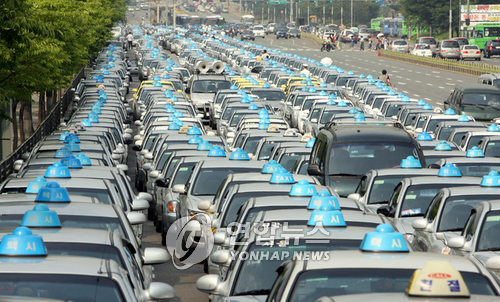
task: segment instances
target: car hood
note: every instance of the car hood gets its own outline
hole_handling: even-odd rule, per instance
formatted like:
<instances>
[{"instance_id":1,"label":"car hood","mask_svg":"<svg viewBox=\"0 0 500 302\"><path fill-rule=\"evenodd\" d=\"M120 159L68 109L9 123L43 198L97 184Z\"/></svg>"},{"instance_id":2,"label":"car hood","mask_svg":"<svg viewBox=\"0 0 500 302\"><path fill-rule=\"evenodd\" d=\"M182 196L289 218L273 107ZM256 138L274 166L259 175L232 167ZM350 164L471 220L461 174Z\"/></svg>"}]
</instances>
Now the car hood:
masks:
<instances>
[{"instance_id":1,"label":"car hood","mask_svg":"<svg viewBox=\"0 0 500 302\"><path fill-rule=\"evenodd\" d=\"M404 218L400 218L394 219L393 223L398 232L405 234L413 234L414 230L412 226L413 221L423 217L406 217Z\"/></svg>"},{"instance_id":2,"label":"car hood","mask_svg":"<svg viewBox=\"0 0 500 302\"><path fill-rule=\"evenodd\" d=\"M215 93L191 93L190 96L190 100L195 103L205 102L209 102L207 101L212 100Z\"/></svg>"},{"instance_id":3,"label":"car hood","mask_svg":"<svg viewBox=\"0 0 500 302\"><path fill-rule=\"evenodd\" d=\"M326 184L338 193L340 197L347 197L349 194L354 193L357 187L362 176L362 175L358 176L329 176Z\"/></svg>"},{"instance_id":4,"label":"car hood","mask_svg":"<svg viewBox=\"0 0 500 302\"><path fill-rule=\"evenodd\" d=\"M227 302L263 302L267 299L267 295L258 295L256 296L232 296L227 298Z\"/></svg>"}]
</instances>

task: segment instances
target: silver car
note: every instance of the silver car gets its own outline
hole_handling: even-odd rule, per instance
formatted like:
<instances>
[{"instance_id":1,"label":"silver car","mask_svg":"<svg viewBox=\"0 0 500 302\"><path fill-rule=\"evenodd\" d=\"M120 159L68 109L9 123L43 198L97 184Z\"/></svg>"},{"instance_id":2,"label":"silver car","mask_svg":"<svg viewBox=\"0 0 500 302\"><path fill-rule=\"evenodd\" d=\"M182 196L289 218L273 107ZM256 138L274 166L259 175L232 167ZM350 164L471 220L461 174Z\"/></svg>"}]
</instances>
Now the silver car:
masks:
<instances>
[{"instance_id":1,"label":"silver car","mask_svg":"<svg viewBox=\"0 0 500 302\"><path fill-rule=\"evenodd\" d=\"M441 58L452 59L460 59L460 46L458 42L453 40L443 40L438 43L436 50L436 55Z\"/></svg>"}]
</instances>

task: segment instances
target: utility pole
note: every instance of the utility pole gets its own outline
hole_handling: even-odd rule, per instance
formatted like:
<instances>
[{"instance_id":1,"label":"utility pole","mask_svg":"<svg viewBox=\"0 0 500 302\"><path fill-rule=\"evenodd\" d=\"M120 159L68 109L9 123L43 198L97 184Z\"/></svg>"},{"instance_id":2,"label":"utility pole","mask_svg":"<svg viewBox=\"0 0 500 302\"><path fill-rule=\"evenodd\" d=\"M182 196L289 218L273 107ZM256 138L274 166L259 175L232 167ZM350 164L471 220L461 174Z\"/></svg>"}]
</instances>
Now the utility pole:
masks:
<instances>
[{"instance_id":1,"label":"utility pole","mask_svg":"<svg viewBox=\"0 0 500 302\"><path fill-rule=\"evenodd\" d=\"M293 18L294 20L293 15L294 11L293 10L293 0L291 0L290 3L290 22L293 22Z\"/></svg>"},{"instance_id":2,"label":"utility pole","mask_svg":"<svg viewBox=\"0 0 500 302\"><path fill-rule=\"evenodd\" d=\"M353 0L351 0L351 20L350 25L352 29L353 26Z\"/></svg>"},{"instance_id":3,"label":"utility pole","mask_svg":"<svg viewBox=\"0 0 500 302\"><path fill-rule=\"evenodd\" d=\"M343 1L341 0L341 25L343 25Z\"/></svg>"},{"instance_id":4,"label":"utility pole","mask_svg":"<svg viewBox=\"0 0 500 302\"><path fill-rule=\"evenodd\" d=\"M310 12L309 1L308 4L307 11L308 25L310 25Z\"/></svg>"},{"instance_id":5,"label":"utility pole","mask_svg":"<svg viewBox=\"0 0 500 302\"><path fill-rule=\"evenodd\" d=\"M264 7L262 7L261 16L261 22L264 23Z\"/></svg>"},{"instance_id":6,"label":"utility pole","mask_svg":"<svg viewBox=\"0 0 500 302\"><path fill-rule=\"evenodd\" d=\"M323 0L323 22L326 26L327 21L326 23L325 5L325 0Z\"/></svg>"},{"instance_id":7,"label":"utility pole","mask_svg":"<svg viewBox=\"0 0 500 302\"><path fill-rule=\"evenodd\" d=\"M451 0L449 2L449 39L453 38L452 37L452 7Z\"/></svg>"},{"instance_id":8,"label":"utility pole","mask_svg":"<svg viewBox=\"0 0 500 302\"><path fill-rule=\"evenodd\" d=\"M173 23L173 27L176 28L176 3L175 1L177 0L173 0L173 9L172 13Z\"/></svg>"},{"instance_id":9,"label":"utility pole","mask_svg":"<svg viewBox=\"0 0 500 302\"><path fill-rule=\"evenodd\" d=\"M242 16L242 0L240 0L240 6L239 4L240 8L240 20Z\"/></svg>"},{"instance_id":10,"label":"utility pole","mask_svg":"<svg viewBox=\"0 0 500 302\"><path fill-rule=\"evenodd\" d=\"M268 4L268 8L267 17L269 23L271 19L270 18L270 7Z\"/></svg>"},{"instance_id":11,"label":"utility pole","mask_svg":"<svg viewBox=\"0 0 500 302\"><path fill-rule=\"evenodd\" d=\"M276 6L274 6L273 20L275 20L272 22L276 23Z\"/></svg>"},{"instance_id":12,"label":"utility pole","mask_svg":"<svg viewBox=\"0 0 500 302\"><path fill-rule=\"evenodd\" d=\"M332 25L334 23L333 10L333 1L332 3L331 11Z\"/></svg>"},{"instance_id":13,"label":"utility pole","mask_svg":"<svg viewBox=\"0 0 500 302\"><path fill-rule=\"evenodd\" d=\"M165 0L165 25L168 26L168 0Z\"/></svg>"}]
</instances>

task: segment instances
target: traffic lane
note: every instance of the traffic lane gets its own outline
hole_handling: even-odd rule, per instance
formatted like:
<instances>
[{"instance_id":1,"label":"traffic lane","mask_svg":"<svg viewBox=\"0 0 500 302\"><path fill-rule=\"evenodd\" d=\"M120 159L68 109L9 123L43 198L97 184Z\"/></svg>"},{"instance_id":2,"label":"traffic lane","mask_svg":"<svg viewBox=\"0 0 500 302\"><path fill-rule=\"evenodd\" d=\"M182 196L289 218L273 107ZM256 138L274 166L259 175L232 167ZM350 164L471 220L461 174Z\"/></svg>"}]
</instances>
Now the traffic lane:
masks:
<instances>
[{"instance_id":1,"label":"traffic lane","mask_svg":"<svg viewBox=\"0 0 500 302\"><path fill-rule=\"evenodd\" d=\"M382 58L377 56L377 52L373 51L359 51L359 46L355 45L354 50L350 51L348 44L343 44L343 51L320 52L320 46L316 45L308 39L280 39L276 40L274 35L268 35L267 39L259 40L259 44L269 47L311 58L318 61L325 57L331 58L337 66L342 68L346 72L351 70L358 74L362 73L366 75L371 74L376 78L380 75L382 69L386 69L398 91L404 93L412 98L422 99L434 106L441 106L455 86L460 83L472 83L476 82L476 78L470 76L438 70L397 61Z\"/></svg>"},{"instance_id":2,"label":"traffic lane","mask_svg":"<svg viewBox=\"0 0 500 302\"><path fill-rule=\"evenodd\" d=\"M198 278L204 275L203 269L203 265L196 265L186 270L179 270L174 267L171 261L166 263L154 266L155 281L167 283L175 289L176 293L176 297L170 301L177 302L187 301L192 302L206 302L209 296L197 290L195 284ZM142 249L149 247L164 248L161 244L161 238L160 234L156 232L152 222L149 221L144 224L142 243ZM127 164L129 168L128 175L131 179L131 184L135 183L136 162L135 153L132 149L132 145L129 145L129 155ZM130 84L130 91L139 87L140 83L137 76L133 75L133 80ZM127 54L132 61L135 61L135 52L129 50ZM132 23L135 24L140 21L142 16L137 16L132 19ZM133 135L138 134L138 127L132 123L131 126L134 132ZM127 94L127 100L132 103L132 93Z\"/></svg>"}]
</instances>

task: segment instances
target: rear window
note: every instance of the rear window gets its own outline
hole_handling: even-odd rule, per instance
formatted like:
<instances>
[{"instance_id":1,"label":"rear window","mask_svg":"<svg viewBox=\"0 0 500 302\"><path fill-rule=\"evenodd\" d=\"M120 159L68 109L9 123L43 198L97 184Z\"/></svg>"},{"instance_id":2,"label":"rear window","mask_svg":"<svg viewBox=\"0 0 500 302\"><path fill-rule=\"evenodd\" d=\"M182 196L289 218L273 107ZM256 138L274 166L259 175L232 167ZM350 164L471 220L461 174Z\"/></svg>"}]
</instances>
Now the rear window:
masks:
<instances>
[{"instance_id":1,"label":"rear window","mask_svg":"<svg viewBox=\"0 0 500 302\"><path fill-rule=\"evenodd\" d=\"M459 46L458 42L454 41L444 41L442 44L442 48L459 48Z\"/></svg>"},{"instance_id":2,"label":"rear window","mask_svg":"<svg viewBox=\"0 0 500 302\"><path fill-rule=\"evenodd\" d=\"M422 38L421 41L422 44L433 44L433 45L437 44L436 40L433 38Z\"/></svg>"},{"instance_id":3,"label":"rear window","mask_svg":"<svg viewBox=\"0 0 500 302\"><path fill-rule=\"evenodd\" d=\"M479 49L478 46L474 45L468 45L463 48L467 50Z\"/></svg>"},{"instance_id":4,"label":"rear window","mask_svg":"<svg viewBox=\"0 0 500 302\"><path fill-rule=\"evenodd\" d=\"M426 49L430 49L430 46L428 45L417 45L416 49L420 49L424 50Z\"/></svg>"},{"instance_id":5,"label":"rear window","mask_svg":"<svg viewBox=\"0 0 500 302\"><path fill-rule=\"evenodd\" d=\"M407 45L407 42L405 41L394 41L394 45Z\"/></svg>"},{"instance_id":6,"label":"rear window","mask_svg":"<svg viewBox=\"0 0 500 302\"><path fill-rule=\"evenodd\" d=\"M460 45L467 45L469 44L468 40L464 38L462 38L454 40Z\"/></svg>"},{"instance_id":7,"label":"rear window","mask_svg":"<svg viewBox=\"0 0 500 302\"><path fill-rule=\"evenodd\" d=\"M491 45L494 46L500 46L500 41L492 41Z\"/></svg>"}]
</instances>

